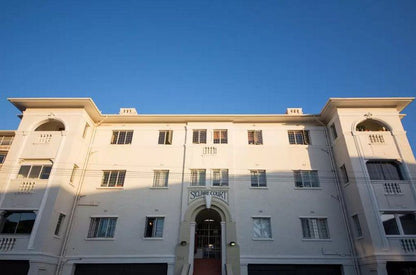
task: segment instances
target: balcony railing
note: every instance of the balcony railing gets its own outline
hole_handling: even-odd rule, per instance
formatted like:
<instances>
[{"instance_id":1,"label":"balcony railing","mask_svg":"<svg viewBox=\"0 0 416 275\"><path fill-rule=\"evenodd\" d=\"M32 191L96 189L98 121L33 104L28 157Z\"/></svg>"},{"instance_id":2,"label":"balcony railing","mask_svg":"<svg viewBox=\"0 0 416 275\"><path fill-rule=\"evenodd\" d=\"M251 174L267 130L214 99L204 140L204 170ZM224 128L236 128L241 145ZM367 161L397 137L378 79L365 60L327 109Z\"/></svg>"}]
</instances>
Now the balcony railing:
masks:
<instances>
[{"instance_id":1,"label":"balcony railing","mask_svg":"<svg viewBox=\"0 0 416 275\"><path fill-rule=\"evenodd\" d=\"M217 148L212 146L208 146L210 147L203 147L203 155L216 155L217 153Z\"/></svg>"},{"instance_id":2,"label":"balcony railing","mask_svg":"<svg viewBox=\"0 0 416 275\"><path fill-rule=\"evenodd\" d=\"M13 250L14 247L16 242L16 238L10 237L6 237L4 238L0 238L0 251L8 251Z\"/></svg>"},{"instance_id":3,"label":"balcony railing","mask_svg":"<svg viewBox=\"0 0 416 275\"><path fill-rule=\"evenodd\" d=\"M369 140L371 144L384 144L385 142L384 135L382 134L369 134Z\"/></svg>"},{"instance_id":4,"label":"balcony railing","mask_svg":"<svg viewBox=\"0 0 416 275\"><path fill-rule=\"evenodd\" d=\"M385 194L402 194L402 189L401 191L400 183L396 182L387 182L385 183L384 184L384 188Z\"/></svg>"},{"instance_id":5,"label":"balcony railing","mask_svg":"<svg viewBox=\"0 0 416 275\"><path fill-rule=\"evenodd\" d=\"M400 243L402 248L405 253L416 253L416 238L402 238L404 239L400 239Z\"/></svg>"}]
</instances>

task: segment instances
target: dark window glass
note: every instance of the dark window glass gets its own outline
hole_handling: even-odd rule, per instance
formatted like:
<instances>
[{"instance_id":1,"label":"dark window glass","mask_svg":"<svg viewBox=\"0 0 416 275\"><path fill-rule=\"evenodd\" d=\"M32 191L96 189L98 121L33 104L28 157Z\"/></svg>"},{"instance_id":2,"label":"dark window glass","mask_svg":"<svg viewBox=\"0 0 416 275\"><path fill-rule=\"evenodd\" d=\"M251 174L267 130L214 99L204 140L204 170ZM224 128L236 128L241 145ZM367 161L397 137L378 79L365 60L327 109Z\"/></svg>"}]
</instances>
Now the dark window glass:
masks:
<instances>
[{"instance_id":1,"label":"dark window glass","mask_svg":"<svg viewBox=\"0 0 416 275\"><path fill-rule=\"evenodd\" d=\"M23 212L16 212L6 211L3 216L2 221L2 228L1 233L8 234L29 234L31 233L36 216L32 211Z\"/></svg>"},{"instance_id":2,"label":"dark window glass","mask_svg":"<svg viewBox=\"0 0 416 275\"><path fill-rule=\"evenodd\" d=\"M52 166L43 166L42 171L40 177L40 179L48 179L49 177L51 172Z\"/></svg>"},{"instance_id":3,"label":"dark window glass","mask_svg":"<svg viewBox=\"0 0 416 275\"><path fill-rule=\"evenodd\" d=\"M399 164L393 161L368 161L366 164L369 175L371 180L402 180L404 179L402 174L400 170Z\"/></svg>"},{"instance_id":4,"label":"dark window glass","mask_svg":"<svg viewBox=\"0 0 416 275\"><path fill-rule=\"evenodd\" d=\"M383 214L381 217L383 225L386 235L400 235L397 223L394 215L392 214Z\"/></svg>"},{"instance_id":5,"label":"dark window glass","mask_svg":"<svg viewBox=\"0 0 416 275\"><path fill-rule=\"evenodd\" d=\"M416 235L416 219L415 214L411 213L407 214L400 214L399 216L402 227L405 235Z\"/></svg>"}]
</instances>

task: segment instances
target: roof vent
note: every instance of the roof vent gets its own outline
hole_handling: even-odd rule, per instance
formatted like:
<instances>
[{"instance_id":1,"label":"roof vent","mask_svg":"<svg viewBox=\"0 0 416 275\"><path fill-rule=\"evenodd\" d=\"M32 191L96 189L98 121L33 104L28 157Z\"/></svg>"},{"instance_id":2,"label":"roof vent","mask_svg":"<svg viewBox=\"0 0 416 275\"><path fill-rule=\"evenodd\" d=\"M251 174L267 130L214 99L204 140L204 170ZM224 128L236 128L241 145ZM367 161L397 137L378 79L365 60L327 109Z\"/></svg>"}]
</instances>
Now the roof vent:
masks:
<instances>
[{"instance_id":1,"label":"roof vent","mask_svg":"<svg viewBox=\"0 0 416 275\"><path fill-rule=\"evenodd\" d=\"M120 108L120 110L119 114L122 115L137 115L137 112L135 108Z\"/></svg>"},{"instance_id":2,"label":"roof vent","mask_svg":"<svg viewBox=\"0 0 416 275\"><path fill-rule=\"evenodd\" d=\"M291 115L302 115L303 113L302 108L287 108L286 114Z\"/></svg>"}]
</instances>

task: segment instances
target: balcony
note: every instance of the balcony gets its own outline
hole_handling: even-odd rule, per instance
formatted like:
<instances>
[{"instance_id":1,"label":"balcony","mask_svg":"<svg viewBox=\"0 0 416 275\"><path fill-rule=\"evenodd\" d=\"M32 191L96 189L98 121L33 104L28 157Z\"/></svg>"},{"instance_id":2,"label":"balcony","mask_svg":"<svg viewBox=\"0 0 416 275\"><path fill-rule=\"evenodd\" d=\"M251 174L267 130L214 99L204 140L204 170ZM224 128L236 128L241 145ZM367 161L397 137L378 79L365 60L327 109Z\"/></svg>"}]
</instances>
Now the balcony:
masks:
<instances>
[{"instance_id":1,"label":"balcony","mask_svg":"<svg viewBox=\"0 0 416 275\"><path fill-rule=\"evenodd\" d=\"M37 132L32 132L30 136L28 137L28 141L23 152L23 158L51 158L55 157L61 141L63 132L57 131L58 132L44 131L35 131Z\"/></svg>"},{"instance_id":2,"label":"balcony","mask_svg":"<svg viewBox=\"0 0 416 275\"><path fill-rule=\"evenodd\" d=\"M0 253L4 253L11 252L15 253L18 252L26 251L27 249L30 235L26 235L6 234L0 234Z\"/></svg>"},{"instance_id":3,"label":"balcony","mask_svg":"<svg viewBox=\"0 0 416 275\"><path fill-rule=\"evenodd\" d=\"M409 254L414 255L416 252L416 237L408 237L402 236L404 237L388 237L389 244L391 249L397 253L404 254Z\"/></svg>"},{"instance_id":4,"label":"balcony","mask_svg":"<svg viewBox=\"0 0 416 275\"><path fill-rule=\"evenodd\" d=\"M4 201L2 205L3 208L17 208L15 207L24 208L39 208L41 201L47 185L48 180L42 179L19 178L12 180L6 193Z\"/></svg>"},{"instance_id":5,"label":"balcony","mask_svg":"<svg viewBox=\"0 0 416 275\"><path fill-rule=\"evenodd\" d=\"M359 140L363 150L365 156L372 157L379 157L384 156L382 157L396 158L400 157L392 135L390 131L362 131L360 132L356 132L356 135Z\"/></svg>"},{"instance_id":6,"label":"balcony","mask_svg":"<svg viewBox=\"0 0 416 275\"><path fill-rule=\"evenodd\" d=\"M371 181L380 209L412 209L416 208L416 202L412 194L411 185L410 187L411 182L404 180L391 181L377 180L373 180Z\"/></svg>"}]
</instances>

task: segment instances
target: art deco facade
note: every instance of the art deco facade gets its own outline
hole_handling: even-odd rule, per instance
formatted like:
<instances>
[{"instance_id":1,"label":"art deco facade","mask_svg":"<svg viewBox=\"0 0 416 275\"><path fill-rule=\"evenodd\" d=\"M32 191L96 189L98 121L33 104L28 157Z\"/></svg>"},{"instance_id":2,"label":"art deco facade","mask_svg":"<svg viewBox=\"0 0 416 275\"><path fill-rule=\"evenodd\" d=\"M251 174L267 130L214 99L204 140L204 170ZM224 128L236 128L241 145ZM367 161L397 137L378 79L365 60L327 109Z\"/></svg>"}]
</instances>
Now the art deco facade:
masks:
<instances>
[{"instance_id":1,"label":"art deco facade","mask_svg":"<svg viewBox=\"0 0 416 275\"><path fill-rule=\"evenodd\" d=\"M21 123L16 131L1 131L0 141L6 136L14 136L11 146L0 143L0 155L4 161L0 171L0 268L3 274L244 274L405 274L416 271L416 163L401 122L403 110L414 98L331 98L319 114L305 116L300 108L289 108L285 115L138 115L134 108L121 108L120 114L110 115L102 114L90 98L13 98L9 101L22 111Z\"/></svg>"}]
</instances>

